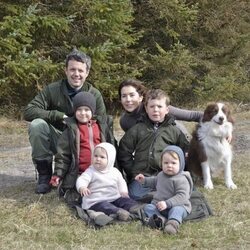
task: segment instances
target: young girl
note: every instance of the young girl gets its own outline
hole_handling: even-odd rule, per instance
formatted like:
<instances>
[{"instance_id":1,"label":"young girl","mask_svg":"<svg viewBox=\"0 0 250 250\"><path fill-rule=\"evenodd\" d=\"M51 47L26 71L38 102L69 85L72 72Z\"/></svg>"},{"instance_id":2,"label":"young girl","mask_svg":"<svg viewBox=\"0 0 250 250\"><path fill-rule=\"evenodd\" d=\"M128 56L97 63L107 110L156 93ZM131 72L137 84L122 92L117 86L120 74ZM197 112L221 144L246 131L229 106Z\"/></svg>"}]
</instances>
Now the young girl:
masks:
<instances>
[{"instance_id":1,"label":"young girl","mask_svg":"<svg viewBox=\"0 0 250 250\"><path fill-rule=\"evenodd\" d=\"M128 193L127 185L120 172L118 169L114 168L114 164L116 155L116 151L114 146L109 143L100 143L95 147L93 155L92 164L77 180L76 185L77 190L81 194L82 198L82 208L96 211L103 212L107 215L111 215L116 216L119 220L126 221L130 219L130 215L129 211L132 207L136 205L135 201L129 198Z\"/></svg>"},{"instance_id":2,"label":"young girl","mask_svg":"<svg viewBox=\"0 0 250 250\"><path fill-rule=\"evenodd\" d=\"M162 171L156 176L146 177L142 174L139 174L134 178L146 187L150 187L156 189L152 202L144 207L145 214L149 217L149 226L155 227L162 226L165 233L172 234L176 234L182 221L191 211L191 207L190 198L193 186L192 179L189 172L184 171L185 163L184 155L182 149L177 146L170 145L163 150L161 157L161 161ZM163 227L164 223L167 218L167 221Z\"/></svg>"}]
</instances>

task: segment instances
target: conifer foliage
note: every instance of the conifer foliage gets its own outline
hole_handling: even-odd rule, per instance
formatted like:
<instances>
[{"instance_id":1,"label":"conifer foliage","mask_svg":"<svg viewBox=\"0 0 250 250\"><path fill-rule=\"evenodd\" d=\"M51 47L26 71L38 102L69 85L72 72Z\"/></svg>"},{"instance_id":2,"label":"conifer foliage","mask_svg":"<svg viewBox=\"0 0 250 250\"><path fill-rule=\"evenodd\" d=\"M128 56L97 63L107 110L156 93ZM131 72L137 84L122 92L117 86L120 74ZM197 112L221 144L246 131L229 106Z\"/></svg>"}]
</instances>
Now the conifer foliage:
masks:
<instances>
[{"instance_id":1,"label":"conifer foliage","mask_svg":"<svg viewBox=\"0 0 250 250\"><path fill-rule=\"evenodd\" d=\"M195 104L206 101L218 99L240 102L250 102L249 68L250 34L250 7L247 0L216 0L212 1L200 0L111 0L107 1L97 0L61 0L57 1L47 0L29 0L13 1L3 0L0 6L0 106L13 105L23 106L45 85L64 76L63 72L65 56L75 47L84 51L92 57L92 68L88 80L99 88L108 104L112 103L117 101L117 86L123 79L136 77L144 81L150 87L160 87L167 91L175 105Z\"/></svg>"}]
</instances>

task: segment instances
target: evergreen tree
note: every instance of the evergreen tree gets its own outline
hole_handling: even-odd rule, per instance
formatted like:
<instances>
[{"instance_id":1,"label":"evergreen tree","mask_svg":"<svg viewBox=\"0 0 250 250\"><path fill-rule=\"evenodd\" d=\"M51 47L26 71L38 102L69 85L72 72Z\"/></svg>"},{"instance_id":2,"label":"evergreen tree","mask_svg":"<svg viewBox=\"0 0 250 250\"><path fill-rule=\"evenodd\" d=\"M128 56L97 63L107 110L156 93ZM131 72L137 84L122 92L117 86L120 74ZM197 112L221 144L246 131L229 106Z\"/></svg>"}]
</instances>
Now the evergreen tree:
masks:
<instances>
[{"instance_id":1,"label":"evergreen tree","mask_svg":"<svg viewBox=\"0 0 250 250\"><path fill-rule=\"evenodd\" d=\"M6 1L5 5L1 8L2 17L0 35L0 52L6 56L2 59L2 65L0 69L1 87L5 91L1 93L0 99L2 104L7 103L9 104L10 96L14 97L13 100L25 103L34 96L35 92L41 87L55 79L63 76L63 63L67 54L75 47L83 51L91 56L93 61L92 68L88 80L98 87L103 94L107 103L117 96L117 86L124 78L136 76L141 73L134 65L138 59L130 52L129 47L136 43L137 35L131 27L133 9L130 1L119 0L101 1L80 0L70 1L26 1L19 1L18 5L14 3Z\"/></svg>"},{"instance_id":2,"label":"evergreen tree","mask_svg":"<svg viewBox=\"0 0 250 250\"><path fill-rule=\"evenodd\" d=\"M135 26L139 31L143 31L143 35L138 44L138 50L142 49L147 50L147 57L142 78L151 86L164 88L170 95L173 102L177 105L182 105L186 103L190 103L195 104L201 102L220 99L235 101L249 101L249 35L250 37L249 6L248 1L241 0L237 1L230 0L224 1L188 0L168 0L164 1L152 0L144 1L133 1L135 10Z\"/></svg>"},{"instance_id":3,"label":"evergreen tree","mask_svg":"<svg viewBox=\"0 0 250 250\"><path fill-rule=\"evenodd\" d=\"M15 1L3 0L0 6L0 105L24 105L45 85L64 76L63 68L66 55L75 47L90 55L93 62L92 67L88 80L101 90L107 104L117 102L117 86L123 79L136 77L146 82L149 87L160 87L167 91L175 105L184 106L212 100L222 99L227 101L250 102L249 66L250 36L250 6L247 0L216 0L212 1L202 0L111 0L107 1L99 0L61 0L57 1L49 0L27 0Z\"/></svg>"}]
</instances>

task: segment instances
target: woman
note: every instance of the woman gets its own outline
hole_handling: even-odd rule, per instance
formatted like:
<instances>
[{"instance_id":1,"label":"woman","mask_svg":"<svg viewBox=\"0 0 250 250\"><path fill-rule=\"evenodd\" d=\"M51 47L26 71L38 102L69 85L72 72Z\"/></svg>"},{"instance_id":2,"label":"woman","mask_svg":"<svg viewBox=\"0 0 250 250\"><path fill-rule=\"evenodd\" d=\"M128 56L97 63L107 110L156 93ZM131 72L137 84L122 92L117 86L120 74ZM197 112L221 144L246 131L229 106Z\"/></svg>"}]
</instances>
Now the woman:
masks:
<instances>
[{"instance_id":1,"label":"woman","mask_svg":"<svg viewBox=\"0 0 250 250\"><path fill-rule=\"evenodd\" d=\"M140 121L142 117L145 113L145 111L143 103L144 97L147 91L147 89L141 81L133 79L127 79L122 82L119 86L119 97L124 110L123 114L121 115L120 122L121 127L125 132L139 121ZM195 111L191 111L177 108L173 106L169 105L169 113L176 118L176 120L190 121L199 122L204 112ZM179 122L176 122L177 125L181 131L187 136L188 140L190 136L184 125Z\"/></svg>"}]
</instances>

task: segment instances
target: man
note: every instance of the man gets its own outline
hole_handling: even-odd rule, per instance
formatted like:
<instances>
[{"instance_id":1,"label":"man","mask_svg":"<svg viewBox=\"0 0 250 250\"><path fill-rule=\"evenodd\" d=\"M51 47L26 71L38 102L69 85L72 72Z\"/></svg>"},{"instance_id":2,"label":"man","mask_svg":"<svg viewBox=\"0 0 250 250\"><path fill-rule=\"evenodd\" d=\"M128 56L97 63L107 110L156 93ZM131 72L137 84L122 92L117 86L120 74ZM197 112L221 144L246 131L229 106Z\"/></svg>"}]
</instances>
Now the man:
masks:
<instances>
[{"instance_id":1,"label":"man","mask_svg":"<svg viewBox=\"0 0 250 250\"><path fill-rule=\"evenodd\" d=\"M72 99L79 91L87 91L94 95L96 100L96 115L106 115L106 108L101 93L89 83L85 82L90 70L91 64L91 58L85 54L75 49L66 57L65 73L67 78L54 83L51 83L35 96L33 100L28 104L24 112L24 120L31 121L29 129L29 138L32 149L32 160L38 172L38 182L35 193L42 194L50 192L50 187L49 183L52 173L52 165L53 157L56 153L56 149L57 141L64 128L64 119L74 114L73 109Z\"/></svg>"}]
</instances>

